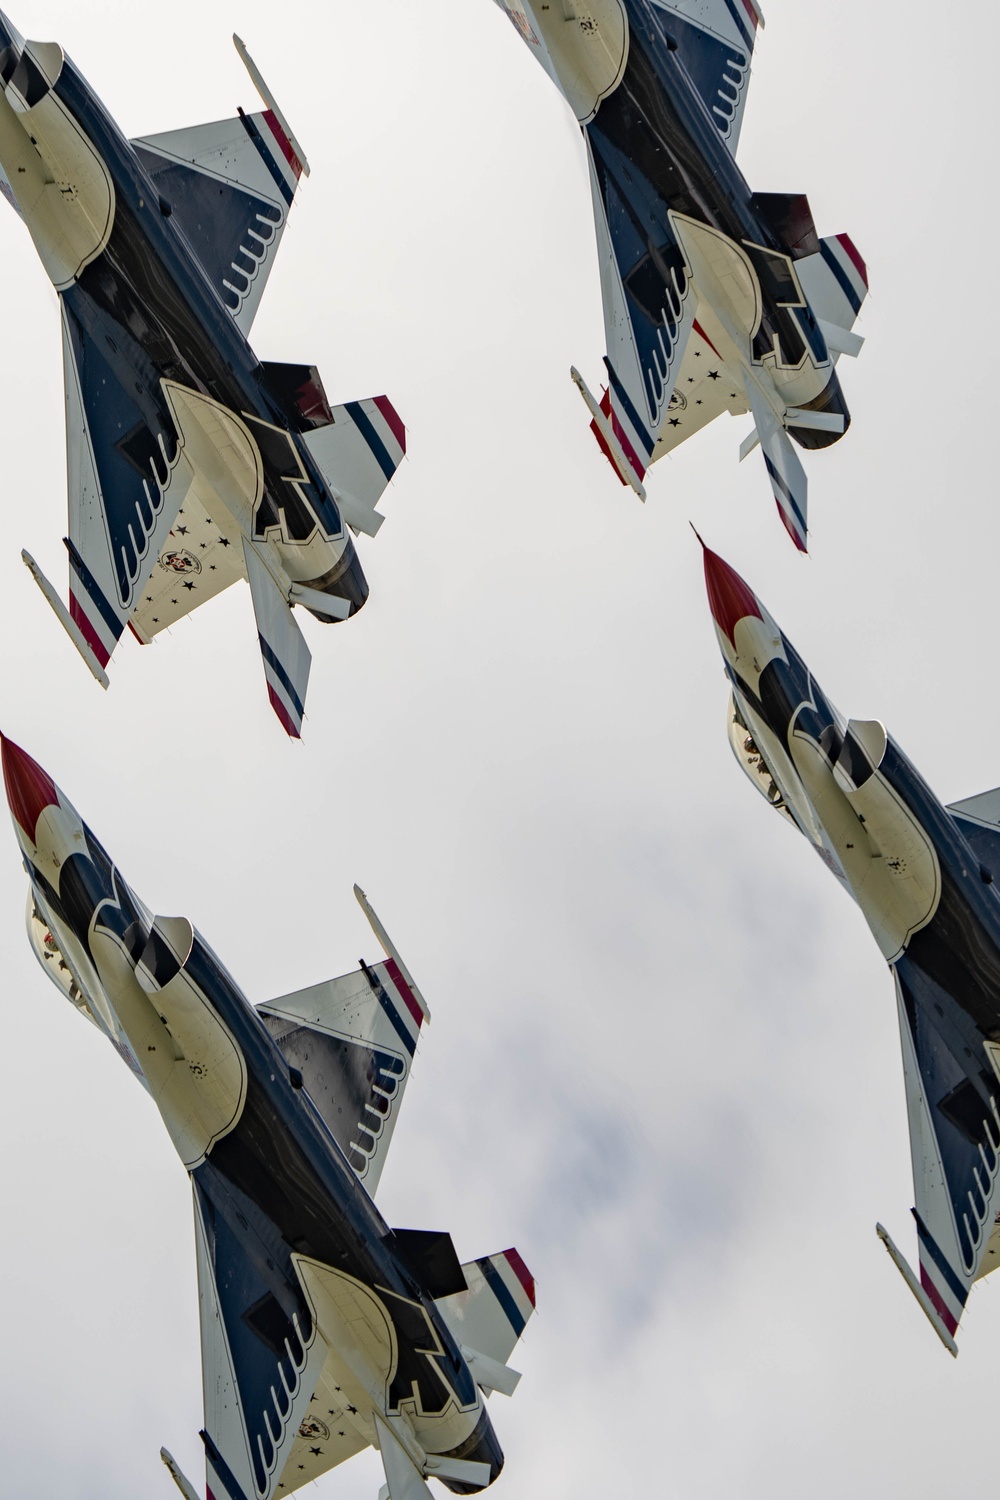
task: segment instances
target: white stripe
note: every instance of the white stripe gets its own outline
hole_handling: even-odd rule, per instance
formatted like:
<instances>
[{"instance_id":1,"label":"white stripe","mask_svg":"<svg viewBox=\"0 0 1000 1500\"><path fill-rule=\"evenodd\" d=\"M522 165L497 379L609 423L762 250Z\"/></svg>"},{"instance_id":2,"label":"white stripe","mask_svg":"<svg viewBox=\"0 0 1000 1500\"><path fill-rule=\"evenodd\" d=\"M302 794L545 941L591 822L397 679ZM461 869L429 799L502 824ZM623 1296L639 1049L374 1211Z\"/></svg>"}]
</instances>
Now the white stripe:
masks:
<instances>
[{"instance_id":1,"label":"white stripe","mask_svg":"<svg viewBox=\"0 0 1000 1500\"><path fill-rule=\"evenodd\" d=\"M119 639L112 635L101 613L83 585L74 579L71 583L70 594L85 615L92 628L104 645L105 649L112 655Z\"/></svg>"},{"instance_id":2,"label":"white stripe","mask_svg":"<svg viewBox=\"0 0 1000 1500\"><path fill-rule=\"evenodd\" d=\"M279 698L290 720L297 730L301 730L303 720L289 699L287 691L276 675L270 663L265 660L263 662L265 677L268 684Z\"/></svg>"},{"instance_id":3,"label":"white stripe","mask_svg":"<svg viewBox=\"0 0 1000 1500\"><path fill-rule=\"evenodd\" d=\"M831 249L838 264L851 284L857 297L862 301L866 298L868 290L853 261L839 240L832 236L827 242Z\"/></svg>"},{"instance_id":4,"label":"white stripe","mask_svg":"<svg viewBox=\"0 0 1000 1500\"><path fill-rule=\"evenodd\" d=\"M933 1285L936 1292L949 1311L956 1324L960 1322L964 1310L954 1295L936 1264L932 1259L925 1259L921 1248L919 1263L922 1278L926 1275Z\"/></svg>"},{"instance_id":5,"label":"white stripe","mask_svg":"<svg viewBox=\"0 0 1000 1500\"><path fill-rule=\"evenodd\" d=\"M507 1288L525 1321L529 1320L535 1310L520 1281L511 1267L505 1253L491 1257L494 1267Z\"/></svg>"},{"instance_id":6,"label":"white stripe","mask_svg":"<svg viewBox=\"0 0 1000 1500\"><path fill-rule=\"evenodd\" d=\"M404 454L391 428L373 398L359 403L368 417L394 463L398 467L402 460Z\"/></svg>"},{"instance_id":7,"label":"white stripe","mask_svg":"<svg viewBox=\"0 0 1000 1500\"><path fill-rule=\"evenodd\" d=\"M612 411L633 449L639 462L641 471L638 477L643 478L647 462L645 445L636 432L634 425L622 407L613 386L610 390Z\"/></svg>"}]
</instances>

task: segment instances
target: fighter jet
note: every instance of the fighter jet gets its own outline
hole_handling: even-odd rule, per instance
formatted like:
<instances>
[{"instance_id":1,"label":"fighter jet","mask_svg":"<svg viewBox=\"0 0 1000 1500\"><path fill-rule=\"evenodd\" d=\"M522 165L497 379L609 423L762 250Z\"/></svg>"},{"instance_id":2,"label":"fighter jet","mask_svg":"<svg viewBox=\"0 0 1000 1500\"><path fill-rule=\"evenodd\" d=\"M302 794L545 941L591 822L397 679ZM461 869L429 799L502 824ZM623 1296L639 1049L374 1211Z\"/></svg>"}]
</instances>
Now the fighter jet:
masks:
<instances>
[{"instance_id":1,"label":"fighter jet","mask_svg":"<svg viewBox=\"0 0 1000 1500\"><path fill-rule=\"evenodd\" d=\"M0 11L0 189L23 219L60 300L65 374L69 504L69 611L28 553L23 557L92 673L106 687L105 668L126 626L144 644L241 577L250 585L269 699L288 735L300 734L311 655L291 611L296 603L324 622L346 619L364 604L369 590L350 533L375 534L383 518L374 508L405 452L405 428L386 396L331 406L315 367L258 361L247 340L302 175L309 174L305 154L239 38L233 39L267 108L260 112L128 141L62 48L53 43L26 42Z\"/></svg>"},{"instance_id":2,"label":"fighter jet","mask_svg":"<svg viewBox=\"0 0 1000 1500\"><path fill-rule=\"evenodd\" d=\"M764 20L753 0L496 0L570 105L583 131L593 196L607 345L607 386L598 402L576 369L570 371L590 411L595 437L619 478L644 500L647 468L724 412L753 414L754 427L740 447L741 459L759 443L782 521L799 549L806 550L806 475L789 437L809 450L832 444L850 421L835 367L841 353L857 355L863 342L852 330L869 285L865 264L846 233L819 239L805 195L752 192L735 162L756 35Z\"/></svg>"},{"instance_id":3,"label":"fighter jet","mask_svg":"<svg viewBox=\"0 0 1000 1500\"><path fill-rule=\"evenodd\" d=\"M460 1265L448 1233L389 1228L373 1202L428 1009L422 994L361 890L354 891L387 955L384 960L254 1008L186 918L154 916L132 892L97 839L44 770L14 743L1 741L5 789L29 883L27 926L33 952L56 987L109 1041L151 1096L192 1182L200 1304L208 1500L266 1500L289 1494L372 1444L380 1451L390 1500L431 1500L425 1477L434 1475L458 1495L476 1492L496 1479L504 1461L483 1398L495 1390L510 1395L520 1377L506 1363L535 1308L535 1282L514 1248ZM196 1493L165 1450L163 1456L188 1500Z\"/></svg>"},{"instance_id":4,"label":"fighter jet","mask_svg":"<svg viewBox=\"0 0 1000 1500\"><path fill-rule=\"evenodd\" d=\"M830 703L797 652L750 588L722 559L705 549L704 564L709 601L731 689L728 717L729 741L741 768L775 811L799 829L860 907L895 981L913 1169L919 1281L881 1224L878 1234L944 1345L956 1356L955 1334L973 1284L1000 1265L1000 902L993 872L1000 874L1000 788L948 806L942 805L879 721L845 720Z\"/></svg>"}]
</instances>

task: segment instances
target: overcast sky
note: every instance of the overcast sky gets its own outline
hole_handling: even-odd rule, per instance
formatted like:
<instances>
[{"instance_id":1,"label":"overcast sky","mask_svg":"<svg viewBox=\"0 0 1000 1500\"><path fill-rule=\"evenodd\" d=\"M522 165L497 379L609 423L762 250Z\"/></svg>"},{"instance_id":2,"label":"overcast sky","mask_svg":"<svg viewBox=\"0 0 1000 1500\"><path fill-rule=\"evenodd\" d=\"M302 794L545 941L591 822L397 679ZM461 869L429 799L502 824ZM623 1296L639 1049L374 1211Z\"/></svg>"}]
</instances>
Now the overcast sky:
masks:
<instances>
[{"instance_id":1,"label":"overcast sky","mask_svg":"<svg viewBox=\"0 0 1000 1500\"><path fill-rule=\"evenodd\" d=\"M257 101L229 38L240 31L311 159L251 340L261 358L317 362L334 402L388 392L408 426L409 456L384 500L385 527L360 545L372 598L357 620L332 628L304 619L314 661L303 745L288 744L267 704L248 592L241 584L144 650L126 638L101 694L18 560L23 545L65 589L65 465L58 304L22 224L0 203L4 359L0 379L6 530L0 554L1 725L52 773L154 911L189 916L256 1002L340 973L378 952L350 889L363 884L433 1009L378 1197L391 1225L450 1229L463 1260L516 1244L538 1280L539 1312L514 1360L525 1376L514 1400L490 1403L507 1461L496 1499L598 1500L631 1493L683 1500L957 1495L993 1483L1000 1292L988 1283L972 1296L953 1364L874 1237L878 1217L912 1256L910 1164L892 982L858 911L801 839L750 790L725 744L726 693L689 519L760 595L845 713L883 720L946 802L1000 783L997 641L995 92L988 82L1000 39L995 5L767 0L738 161L755 190L807 191L821 235L849 230L871 270L861 359L840 365L854 426L835 448L808 456L812 557L800 558L780 526L759 456L736 462L750 419L724 418L651 471L645 507L619 485L591 439L569 364L598 386L604 343L589 192L581 139L567 108L491 0L311 0L298 4L27 0L10 17L27 36L62 42L130 136L220 118ZM0 951L3 957L1 1492L21 1500L131 1500L173 1493L156 1453L164 1442L201 1485L201 1387L190 1189L154 1108L109 1046L45 983L23 936L25 882L12 832L0 849ZM368 1452L316 1486L326 1500L375 1500L382 1468Z\"/></svg>"}]
</instances>

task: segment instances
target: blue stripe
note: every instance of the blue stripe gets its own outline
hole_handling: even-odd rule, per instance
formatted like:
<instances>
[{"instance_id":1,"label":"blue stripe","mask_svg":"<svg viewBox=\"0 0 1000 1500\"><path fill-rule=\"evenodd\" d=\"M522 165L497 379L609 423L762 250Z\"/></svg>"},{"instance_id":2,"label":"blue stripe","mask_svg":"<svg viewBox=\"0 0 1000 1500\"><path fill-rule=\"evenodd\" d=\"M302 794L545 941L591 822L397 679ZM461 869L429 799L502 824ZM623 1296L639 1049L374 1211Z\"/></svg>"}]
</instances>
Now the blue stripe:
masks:
<instances>
[{"instance_id":1,"label":"blue stripe","mask_svg":"<svg viewBox=\"0 0 1000 1500\"><path fill-rule=\"evenodd\" d=\"M230 1500L247 1500L247 1497L208 1432L202 1429L200 1433L206 1452L207 1456L218 1477L226 1487L229 1493Z\"/></svg>"},{"instance_id":2,"label":"blue stripe","mask_svg":"<svg viewBox=\"0 0 1000 1500\"><path fill-rule=\"evenodd\" d=\"M736 3L732 0L725 0L726 5L747 45L752 50L754 43L754 34L748 27Z\"/></svg>"},{"instance_id":3,"label":"blue stripe","mask_svg":"<svg viewBox=\"0 0 1000 1500\"><path fill-rule=\"evenodd\" d=\"M476 1262L519 1339L527 1322L522 1316L510 1292L490 1258L484 1258Z\"/></svg>"},{"instance_id":4,"label":"blue stripe","mask_svg":"<svg viewBox=\"0 0 1000 1500\"><path fill-rule=\"evenodd\" d=\"M360 403L353 402L345 404L345 409L361 432L387 480L391 480L397 467Z\"/></svg>"},{"instance_id":5,"label":"blue stripe","mask_svg":"<svg viewBox=\"0 0 1000 1500\"><path fill-rule=\"evenodd\" d=\"M804 536L807 530L805 519L789 487L773 462L765 452L764 458L767 469L774 485L781 492L799 523Z\"/></svg>"},{"instance_id":6,"label":"blue stripe","mask_svg":"<svg viewBox=\"0 0 1000 1500\"><path fill-rule=\"evenodd\" d=\"M625 412L636 431L646 450L647 457L651 457L654 449L654 443L645 426L639 417L632 402L606 355L604 360L612 387Z\"/></svg>"},{"instance_id":7,"label":"blue stripe","mask_svg":"<svg viewBox=\"0 0 1000 1500\"><path fill-rule=\"evenodd\" d=\"M121 637L124 629L124 622L115 611L103 592L72 541L68 537L63 540L68 552L72 568L116 641Z\"/></svg>"},{"instance_id":8,"label":"blue stripe","mask_svg":"<svg viewBox=\"0 0 1000 1500\"><path fill-rule=\"evenodd\" d=\"M295 191L291 188L252 119L239 109L239 117L247 133L261 157L269 173L275 182L287 204L291 206Z\"/></svg>"},{"instance_id":9,"label":"blue stripe","mask_svg":"<svg viewBox=\"0 0 1000 1500\"><path fill-rule=\"evenodd\" d=\"M963 1309L966 1305L968 1294L930 1232L915 1209L912 1210L917 1226L919 1240L941 1272L949 1288Z\"/></svg>"},{"instance_id":10,"label":"blue stripe","mask_svg":"<svg viewBox=\"0 0 1000 1500\"><path fill-rule=\"evenodd\" d=\"M821 254L824 261L833 274L848 300L855 314L859 312L863 299L858 294L827 241L825 239L820 241Z\"/></svg>"},{"instance_id":11,"label":"blue stripe","mask_svg":"<svg viewBox=\"0 0 1000 1500\"><path fill-rule=\"evenodd\" d=\"M393 1004L389 996L374 971L366 965L362 965L364 972L372 991L410 1056L414 1056L416 1044L397 1008Z\"/></svg>"},{"instance_id":12,"label":"blue stripe","mask_svg":"<svg viewBox=\"0 0 1000 1500\"><path fill-rule=\"evenodd\" d=\"M304 714L304 706L290 677L277 656L261 634L257 634L262 655L266 663L271 667L288 696L301 721Z\"/></svg>"}]
</instances>

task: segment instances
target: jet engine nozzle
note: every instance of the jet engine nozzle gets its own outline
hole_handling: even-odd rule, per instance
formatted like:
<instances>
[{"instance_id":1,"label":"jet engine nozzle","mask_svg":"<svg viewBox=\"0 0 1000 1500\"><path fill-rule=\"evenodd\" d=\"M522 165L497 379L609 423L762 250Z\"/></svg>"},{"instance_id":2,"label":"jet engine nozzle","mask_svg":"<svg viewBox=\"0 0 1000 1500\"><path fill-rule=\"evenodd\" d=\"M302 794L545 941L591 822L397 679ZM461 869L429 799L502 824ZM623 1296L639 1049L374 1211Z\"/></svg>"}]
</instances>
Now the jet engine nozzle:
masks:
<instances>
[{"instance_id":1,"label":"jet engine nozzle","mask_svg":"<svg viewBox=\"0 0 1000 1500\"><path fill-rule=\"evenodd\" d=\"M842 418L844 423L839 429L831 427L812 427L800 421L787 427L788 435L803 448L812 450L826 447L840 440L850 426L851 416L837 375L834 371L827 385L818 397L802 403L798 410Z\"/></svg>"}]
</instances>

